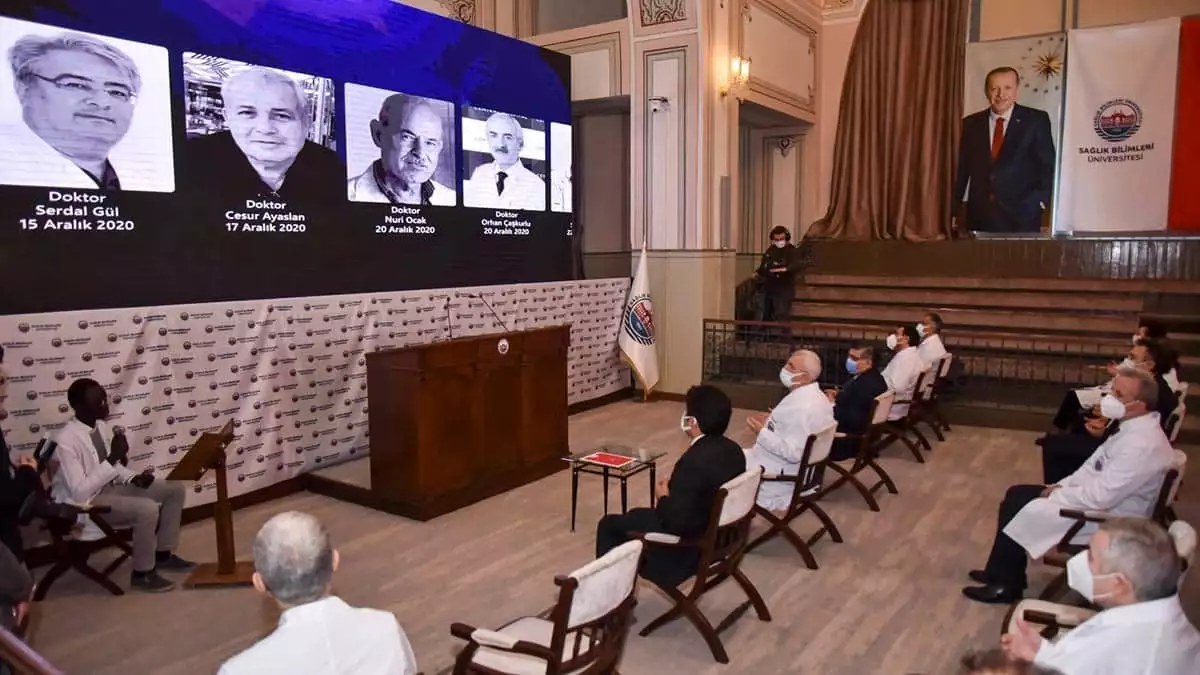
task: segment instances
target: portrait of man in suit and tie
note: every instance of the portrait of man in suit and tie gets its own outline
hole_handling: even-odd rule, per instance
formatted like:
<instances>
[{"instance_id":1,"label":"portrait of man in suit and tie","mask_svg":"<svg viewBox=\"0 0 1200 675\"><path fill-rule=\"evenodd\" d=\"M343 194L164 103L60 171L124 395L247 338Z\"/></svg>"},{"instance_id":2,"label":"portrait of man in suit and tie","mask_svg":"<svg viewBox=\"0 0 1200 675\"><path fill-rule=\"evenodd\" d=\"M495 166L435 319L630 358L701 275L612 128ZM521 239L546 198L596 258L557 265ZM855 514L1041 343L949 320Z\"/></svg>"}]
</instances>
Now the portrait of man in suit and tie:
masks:
<instances>
[{"instance_id":1,"label":"portrait of man in suit and tie","mask_svg":"<svg viewBox=\"0 0 1200 675\"><path fill-rule=\"evenodd\" d=\"M984 80L989 107L965 117L962 124L957 175L953 196L955 203L964 202L965 227L971 231L1005 233L1038 233L1041 229L1042 212L1050 205L1054 187L1055 165L1055 150L1050 117L1046 111L1017 104L1022 79L1015 68L1004 66L990 70Z\"/></svg>"}]
</instances>

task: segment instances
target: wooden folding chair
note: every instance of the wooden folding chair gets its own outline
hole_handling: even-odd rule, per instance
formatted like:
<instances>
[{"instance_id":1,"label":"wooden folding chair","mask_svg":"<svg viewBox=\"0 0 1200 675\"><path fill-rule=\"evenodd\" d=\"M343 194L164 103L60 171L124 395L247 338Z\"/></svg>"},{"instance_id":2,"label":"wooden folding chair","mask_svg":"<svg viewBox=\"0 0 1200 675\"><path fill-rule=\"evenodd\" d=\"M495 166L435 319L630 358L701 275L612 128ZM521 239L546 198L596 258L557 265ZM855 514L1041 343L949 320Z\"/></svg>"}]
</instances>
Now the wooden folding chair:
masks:
<instances>
[{"instance_id":1,"label":"wooden folding chair","mask_svg":"<svg viewBox=\"0 0 1200 675\"><path fill-rule=\"evenodd\" d=\"M921 448L931 452L932 447L928 440L916 426L918 422L924 421L924 405L928 397L932 396L934 385L934 372L932 368L926 368L918 377L911 400L895 400L894 404L909 404L908 412L899 419L887 421L882 437L878 444L881 451L898 440L904 443L919 463L926 463ZM916 437L916 442L909 438L909 433Z\"/></svg>"},{"instance_id":2,"label":"wooden folding chair","mask_svg":"<svg viewBox=\"0 0 1200 675\"><path fill-rule=\"evenodd\" d=\"M872 511L880 512L880 506L874 495L880 489L885 487L892 494L898 494L898 490L890 476L878 463L879 442L885 433L887 422L895 396L895 392L887 391L877 397L872 406L871 423L866 432L862 434L845 434L835 433L835 437L858 439L859 449L849 470L830 460L825 465L840 476L833 482L819 491L811 500L817 501L835 490L848 483L862 496ZM858 474L869 468L874 472L879 480L869 488L858 478Z\"/></svg>"},{"instance_id":3,"label":"wooden folding chair","mask_svg":"<svg viewBox=\"0 0 1200 675\"><path fill-rule=\"evenodd\" d=\"M1087 548L1087 544L1074 542L1082 529L1090 523L1099 524L1115 516L1105 512L1085 511L1062 509L1059 516L1075 521L1055 546L1042 557L1042 563L1062 570L1038 597L1042 600L1054 600L1065 591L1068 579L1065 571L1068 561L1075 555ZM1167 528L1174 519L1174 512L1172 508L1178 493L1186 467L1187 457L1183 451L1175 450L1176 457L1174 467L1166 472L1152 513L1150 517Z\"/></svg>"},{"instance_id":4,"label":"wooden folding chair","mask_svg":"<svg viewBox=\"0 0 1200 675\"><path fill-rule=\"evenodd\" d=\"M123 535L115 529L103 518L103 514L111 512L111 508L104 506L95 506L81 509L97 530L81 526L76 521L44 520L46 531L51 535L51 549L53 553L53 564L38 583L33 599L37 601L43 600L56 580L66 572L73 569L115 595L123 595L125 591L111 580L111 576L125 561L132 557L132 548ZM117 548L121 554L100 571L88 564L91 555L110 548Z\"/></svg>"},{"instance_id":5,"label":"wooden folding chair","mask_svg":"<svg viewBox=\"0 0 1200 675\"><path fill-rule=\"evenodd\" d=\"M44 529L51 537L52 565L36 585L33 601L43 601L56 580L72 568L115 595L124 595L124 590L109 578L132 554L132 549L126 538L104 519L103 514L111 512L111 508L104 506L77 507L87 520L82 525L77 519L47 518L42 520ZM44 483L51 481L56 467L54 458L55 442L43 439L35 450L34 456L38 463L38 471L45 479L36 486L37 493L29 498L52 501ZM121 554L100 571L88 564L91 555L109 548L117 548Z\"/></svg>"},{"instance_id":6,"label":"wooden folding chair","mask_svg":"<svg viewBox=\"0 0 1200 675\"><path fill-rule=\"evenodd\" d=\"M681 616L686 617L697 629L708 645L716 661L724 664L730 661L718 634L728 628L753 605L761 621L771 621L771 615L760 594L740 568L747 546L751 521L754 517L754 506L761 477L761 467L754 467L721 487L715 499L706 532L699 539L685 540L675 535L660 533L646 533L640 536L649 547L655 546L694 549L700 553L700 564L686 591L652 582L674 602L673 607L647 625L639 634L642 638ZM748 596L748 600L737 607L714 628L698 606L699 598L731 577Z\"/></svg>"},{"instance_id":7,"label":"wooden folding chair","mask_svg":"<svg viewBox=\"0 0 1200 675\"><path fill-rule=\"evenodd\" d=\"M809 436L796 474L763 474L762 482L779 482L792 484L792 495L788 506L782 515L777 516L771 511L755 503L754 512L768 522L769 528L749 543L746 551L751 551L773 538L783 535L792 545L800 555L809 569L816 570L818 566L810 547L827 532L834 542L842 543L843 539L832 519L816 502L811 496L804 496L805 479L813 471L827 465L837 427L835 421L825 428ZM791 522L810 509L824 525L807 539L801 537L791 527Z\"/></svg>"},{"instance_id":8,"label":"wooden folding chair","mask_svg":"<svg viewBox=\"0 0 1200 675\"><path fill-rule=\"evenodd\" d=\"M451 634L469 643L456 658L453 674L507 675L585 673L615 673L625 644L636 600L637 574L644 546L641 541L629 541L567 576L557 576L554 580L559 589L556 605L540 615L516 619L497 630L478 629L462 623L452 624Z\"/></svg>"},{"instance_id":9,"label":"wooden folding chair","mask_svg":"<svg viewBox=\"0 0 1200 675\"><path fill-rule=\"evenodd\" d=\"M945 442L945 437L942 431L951 432L950 426L946 422L940 407L941 394L945 387L953 358L953 354L947 353L941 360L933 364L931 369L933 374L931 386L921 402L917 422L924 422L932 431L940 442Z\"/></svg>"}]
</instances>

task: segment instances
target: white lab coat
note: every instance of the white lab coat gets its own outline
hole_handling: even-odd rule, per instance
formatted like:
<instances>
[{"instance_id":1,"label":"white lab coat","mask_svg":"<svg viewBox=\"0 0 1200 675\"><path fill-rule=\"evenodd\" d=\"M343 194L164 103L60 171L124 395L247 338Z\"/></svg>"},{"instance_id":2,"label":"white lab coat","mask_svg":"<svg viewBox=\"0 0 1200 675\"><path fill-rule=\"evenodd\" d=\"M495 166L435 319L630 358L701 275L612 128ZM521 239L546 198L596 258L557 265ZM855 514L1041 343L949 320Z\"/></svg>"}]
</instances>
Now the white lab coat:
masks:
<instances>
[{"instance_id":1,"label":"white lab coat","mask_svg":"<svg viewBox=\"0 0 1200 675\"><path fill-rule=\"evenodd\" d=\"M1059 670L1065 675L1195 675L1200 672L1200 634L1184 615L1178 594L1167 598L1104 610L1068 633L1055 644L1044 640L1035 658L1034 664Z\"/></svg>"},{"instance_id":2,"label":"white lab coat","mask_svg":"<svg viewBox=\"0 0 1200 675\"><path fill-rule=\"evenodd\" d=\"M811 383L791 390L770 414L767 421L757 436L753 447L746 450L748 465L756 464L764 468L764 473L797 475L808 437L834 423L833 405L822 391L817 383ZM760 487L756 503L770 510L784 510L789 505L793 490L792 483L764 481Z\"/></svg>"},{"instance_id":3,"label":"white lab coat","mask_svg":"<svg viewBox=\"0 0 1200 675\"><path fill-rule=\"evenodd\" d=\"M217 675L412 675L417 672L416 661L409 641L393 614L373 609L351 607L334 595L314 602L290 608L283 612L276 630L249 648L225 662Z\"/></svg>"},{"instance_id":4,"label":"white lab coat","mask_svg":"<svg viewBox=\"0 0 1200 675\"><path fill-rule=\"evenodd\" d=\"M1031 558L1038 559L1059 542L1075 522L1059 515L1061 509L1100 511L1120 516L1151 517L1166 472L1175 464L1175 453L1161 428L1158 413L1150 413L1136 418L1121 421L1117 432L1096 449L1082 467L1059 483L1061 488L1053 491L1049 497L1035 499L1021 509L1004 529L1004 533L1027 550ZM1088 523L1073 542L1085 543L1097 529L1096 524Z\"/></svg>"},{"instance_id":5,"label":"white lab coat","mask_svg":"<svg viewBox=\"0 0 1200 675\"><path fill-rule=\"evenodd\" d=\"M0 185L43 186L53 188L98 190L97 183L71 160L61 154L21 122L11 124L0 126L0 147L3 147L4 161L0 163ZM120 182L121 191L173 192L175 188L172 153L169 134L164 145L138 147L127 138L113 146L108 158Z\"/></svg>"},{"instance_id":6,"label":"white lab coat","mask_svg":"<svg viewBox=\"0 0 1200 675\"><path fill-rule=\"evenodd\" d=\"M917 348L910 347L895 353L882 374L891 391L895 392L897 400L912 400L916 384L921 373L930 366L923 360ZM896 420L905 417L909 409L909 403L894 404L888 420Z\"/></svg>"},{"instance_id":7,"label":"white lab coat","mask_svg":"<svg viewBox=\"0 0 1200 675\"><path fill-rule=\"evenodd\" d=\"M470 179L464 182L464 205L468 207L542 211L546 210L546 186L544 180L525 167L520 161L508 168L502 170L506 173L505 188L502 194L498 192L497 175L501 170L494 161L476 168Z\"/></svg>"},{"instance_id":8,"label":"white lab coat","mask_svg":"<svg viewBox=\"0 0 1200 675\"><path fill-rule=\"evenodd\" d=\"M919 354L926 364L926 365L933 366L937 365L948 353L944 346L939 334L932 334L923 339L918 349Z\"/></svg>"}]
</instances>

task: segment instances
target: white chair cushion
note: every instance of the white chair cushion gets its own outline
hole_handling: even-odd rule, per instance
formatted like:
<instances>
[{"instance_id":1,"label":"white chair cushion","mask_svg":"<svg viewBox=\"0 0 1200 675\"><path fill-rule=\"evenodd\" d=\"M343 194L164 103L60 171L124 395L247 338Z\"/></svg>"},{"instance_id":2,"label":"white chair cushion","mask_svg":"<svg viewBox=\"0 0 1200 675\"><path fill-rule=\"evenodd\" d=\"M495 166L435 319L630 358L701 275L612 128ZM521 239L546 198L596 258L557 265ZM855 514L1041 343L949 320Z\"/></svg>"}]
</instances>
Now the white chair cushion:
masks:
<instances>
[{"instance_id":1,"label":"white chair cushion","mask_svg":"<svg viewBox=\"0 0 1200 675\"><path fill-rule=\"evenodd\" d=\"M1169 528L1169 533L1172 538L1179 557L1187 561L1189 569L1193 566L1197 544L1197 532L1191 525L1183 521L1175 521Z\"/></svg>"},{"instance_id":2,"label":"white chair cushion","mask_svg":"<svg viewBox=\"0 0 1200 675\"><path fill-rule=\"evenodd\" d=\"M590 622L611 612L630 596L636 585L638 565L644 544L639 539L625 543L569 575L578 581L579 585L574 594L568 622L568 629Z\"/></svg>"},{"instance_id":3,"label":"white chair cushion","mask_svg":"<svg viewBox=\"0 0 1200 675\"><path fill-rule=\"evenodd\" d=\"M545 675L547 668L546 660L491 647L481 646L473 656L472 663L496 671L513 675ZM553 622L535 617L523 617L506 625L495 632L513 642L520 640L545 646L549 646L553 633ZM568 635L564 648L563 660L569 658L573 651L574 636ZM478 631L482 640L502 642L494 639L491 631ZM582 668L573 672L580 672L587 668Z\"/></svg>"},{"instance_id":4,"label":"white chair cushion","mask_svg":"<svg viewBox=\"0 0 1200 675\"><path fill-rule=\"evenodd\" d=\"M720 516L719 526L724 526L739 520L747 515L754 506L762 474L761 467L755 466L744 473L721 486L727 493Z\"/></svg>"},{"instance_id":5,"label":"white chair cushion","mask_svg":"<svg viewBox=\"0 0 1200 675\"><path fill-rule=\"evenodd\" d=\"M825 428L814 433L815 438L809 460L811 464L819 463L827 459L830 454L837 428L836 420Z\"/></svg>"},{"instance_id":6,"label":"white chair cushion","mask_svg":"<svg viewBox=\"0 0 1200 675\"><path fill-rule=\"evenodd\" d=\"M880 424L889 419L896 395L894 391L889 390L875 398L878 404L875 410L875 414L872 420L872 426Z\"/></svg>"}]
</instances>

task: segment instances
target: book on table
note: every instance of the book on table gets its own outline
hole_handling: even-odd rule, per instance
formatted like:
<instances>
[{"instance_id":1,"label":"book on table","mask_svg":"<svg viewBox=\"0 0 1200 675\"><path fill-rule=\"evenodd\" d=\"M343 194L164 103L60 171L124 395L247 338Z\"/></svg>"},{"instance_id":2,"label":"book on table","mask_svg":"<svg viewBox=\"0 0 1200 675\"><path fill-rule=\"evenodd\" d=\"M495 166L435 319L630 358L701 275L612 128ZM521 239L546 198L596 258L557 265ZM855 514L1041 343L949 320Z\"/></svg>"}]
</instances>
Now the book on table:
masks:
<instances>
[{"instance_id":1,"label":"book on table","mask_svg":"<svg viewBox=\"0 0 1200 675\"><path fill-rule=\"evenodd\" d=\"M637 459L633 457L602 451L598 451L583 457L579 461L615 469L623 468L635 463Z\"/></svg>"}]
</instances>

